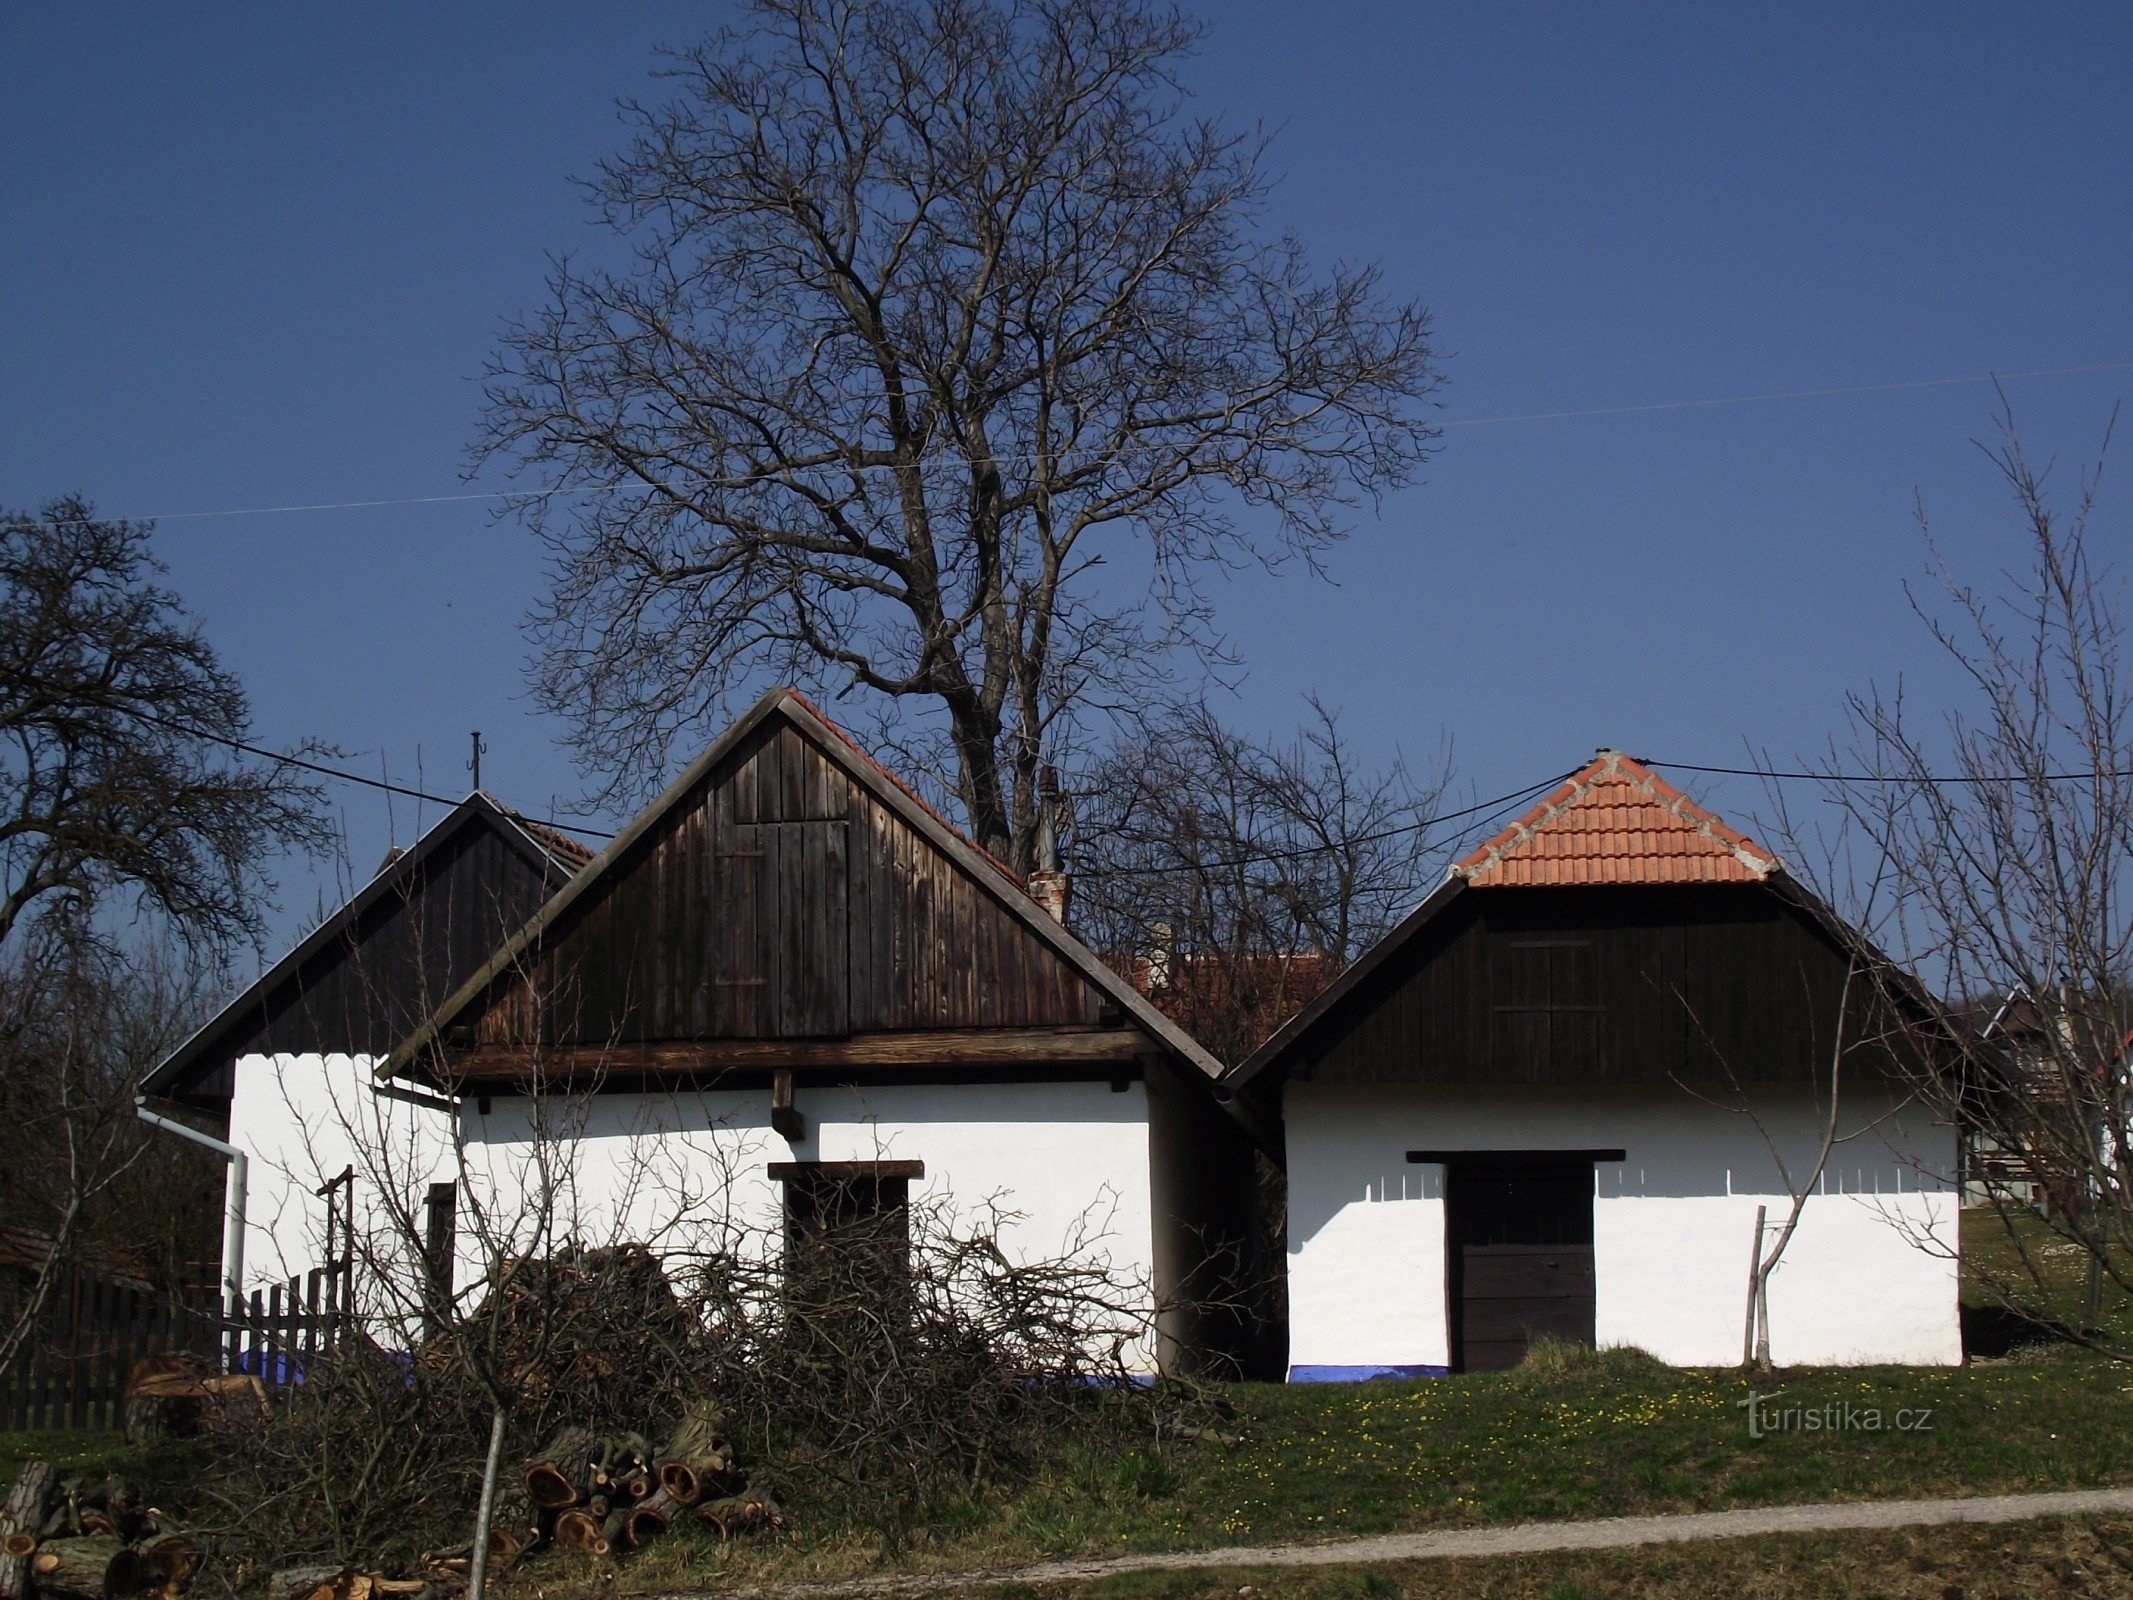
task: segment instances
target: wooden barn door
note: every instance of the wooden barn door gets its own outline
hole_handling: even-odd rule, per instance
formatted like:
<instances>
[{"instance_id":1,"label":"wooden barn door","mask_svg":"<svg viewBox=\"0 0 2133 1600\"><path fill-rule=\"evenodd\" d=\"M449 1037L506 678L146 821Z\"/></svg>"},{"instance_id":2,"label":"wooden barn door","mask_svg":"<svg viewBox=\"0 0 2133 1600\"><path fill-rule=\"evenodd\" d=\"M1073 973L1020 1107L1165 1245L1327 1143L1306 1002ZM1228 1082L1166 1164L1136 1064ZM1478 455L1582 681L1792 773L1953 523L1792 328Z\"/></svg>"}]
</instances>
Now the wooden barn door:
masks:
<instances>
[{"instance_id":1,"label":"wooden barn door","mask_svg":"<svg viewBox=\"0 0 2133 1600\"><path fill-rule=\"evenodd\" d=\"M1454 1365L1465 1371L1504 1370L1518 1365L1533 1338L1546 1334L1591 1345L1595 1336L1595 1288L1593 1246L1593 1169L1589 1159L1566 1162L1528 1159L1512 1164L1492 1164L1481 1158L1447 1168L1448 1239Z\"/></svg>"}]
</instances>

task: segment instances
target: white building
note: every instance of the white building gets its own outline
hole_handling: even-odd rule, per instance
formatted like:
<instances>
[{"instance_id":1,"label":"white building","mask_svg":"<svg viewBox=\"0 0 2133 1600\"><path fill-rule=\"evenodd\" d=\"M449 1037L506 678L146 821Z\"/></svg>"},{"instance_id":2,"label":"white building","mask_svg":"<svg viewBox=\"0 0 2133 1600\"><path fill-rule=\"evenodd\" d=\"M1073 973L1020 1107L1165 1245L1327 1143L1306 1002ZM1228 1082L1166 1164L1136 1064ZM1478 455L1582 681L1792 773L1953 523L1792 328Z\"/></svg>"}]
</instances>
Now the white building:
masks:
<instances>
[{"instance_id":1,"label":"white building","mask_svg":"<svg viewBox=\"0 0 2133 1600\"><path fill-rule=\"evenodd\" d=\"M1229 1077L1232 1088L1284 1125L1288 1186L1289 1375L1296 1382L1512 1366L1536 1334L1640 1347L1675 1365L1741 1362L1758 1209L1770 1242L1802 1191L1801 1221L1772 1278L1767 1314L1777 1363L1958 1363L1956 1133L1909 1102L1897 1063L1877 1046L1873 986L1847 967L1862 945L1773 857L1626 756L1606 751L1527 816L1466 858L1438 891ZM1909 984L1889 1005L1931 1004ZM1836 1066L1836 1139L1825 1146Z\"/></svg>"},{"instance_id":2,"label":"white building","mask_svg":"<svg viewBox=\"0 0 2133 1600\"><path fill-rule=\"evenodd\" d=\"M379 1078L458 1100L469 1171L484 1177L462 1203L461 1237L491 1252L626 1239L681 1253L724 1230L771 1243L823 1208L909 1219L912 1207L1007 1214L1002 1247L1029 1260L1069 1258L1104 1269L1162 1315L1160 1348L1138 1347L1138 1367L1244 1354L1242 1319L1190 1309L1248 1271L1254 1182L1253 1140L1218 1092L1219 1065L1061 925L1057 881L1025 884L949 826L795 692L768 694L391 1053Z\"/></svg>"},{"instance_id":3,"label":"white building","mask_svg":"<svg viewBox=\"0 0 2133 1600\"><path fill-rule=\"evenodd\" d=\"M478 791L453 808L406 850L393 853L343 907L277 961L144 1079L140 1089L152 1104L235 1146L248 1156L242 1279L247 1290L309 1278L313 1272L343 1273L345 1258L414 1242L409 1235L448 1234L458 1173L449 1108L378 1093L374 1072L386 1053L591 855L575 841L520 817Z\"/></svg>"}]
</instances>

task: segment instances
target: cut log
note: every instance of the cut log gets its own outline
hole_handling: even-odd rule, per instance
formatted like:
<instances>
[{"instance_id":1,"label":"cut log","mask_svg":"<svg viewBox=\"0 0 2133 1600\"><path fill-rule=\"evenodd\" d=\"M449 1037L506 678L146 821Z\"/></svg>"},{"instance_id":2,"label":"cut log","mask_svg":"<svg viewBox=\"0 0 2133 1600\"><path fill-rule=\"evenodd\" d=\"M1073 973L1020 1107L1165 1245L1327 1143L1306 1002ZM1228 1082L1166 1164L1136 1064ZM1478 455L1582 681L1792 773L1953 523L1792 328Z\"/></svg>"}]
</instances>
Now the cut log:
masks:
<instances>
[{"instance_id":1,"label":"cut log","mask_svg":"<svg viewBox=\"0 0 2133 1600\"><path fill-rule=\"evenodd\" d=\"M0 1600L26 1600L29 1573L28 1563L45 1520L46 1506L56 1487L56 1470L50 1462L33 1461L25 1465L15 1479L5 1502L0 1505L0 1534L11 1542L6 1552L0 1554ZM30 1548L17 1550L12 1541L28 1539Z\"/></svg>"},{"instance_id":2,"label":"cut log","mask_svg":"<svg viewBox=\"0 0 2133 1600\"><path fill-rule=\"evenodd\" d=\"M583 1508L569 1508L557 1515L551 1536L554 1542L563 1548L592 1552L600 1536L600 1523L596 1521Z\"/></svg>"},{"instance_id":3,"label":"cut log","mask_svg":"<svg viewBox=\"0 0 2133 1600\"><path fill-rule=\"evenodd\" d=\"M188 1533L175 1531L157 1535L136 1547L150 1575L150 1582L168 1592L181 1591L188 1586L200 1566L201 1552L199 1545Z\"/></svg>"},{"instance_id":4,"label":"cut log","mask_svg":"<svg viewBox=\"0 0 2133 1600\"><path fill-rule=\"evenodd\" d=\"M725 1434L725 1418L714 1402L700 1401L690 1407L660 1455L656 1470L661 1489L682 1506L692 1506L705 1499L735 1492L744 1486L731 1446Z\"/></svg>"},{"instance_id":5,"label":"cut log","mask_svg":"<svg viewBox=\"0 0 2133 1600\"><path fill-rule=\"evenodd\" d=\"M728 1451L729 1447L725 1431L725 1418L715 1402L701 1399L690 1406L676 1427L660 1457L661 1461L697 1458Z\"/></svg>"},{"instance_id":6,"label":"cut log","mask_svg":"<svg viewBox=\"0 0 2133 1600\"><path fill-rule=\"evenodd\" d=\"M39 1596L61 1600L113 1600L134 1595L147 1585L148 1571L139 1554L111 1536L90 1536L46 1542L31 1559L32 1580Z\"/></svg>"},{"instance_id":7,"label":"cut log","mask_svg":"<svg viewBox=\"0 0 2133 1600\"><path fill-rule=\"evenodd\" d=\"M625 1531L630 1548L640 1548L651 1543L666 1532L686 1508L662 1489L631 1506L626 1514Z\"/></svg>"},{"instance_id":8,"label":"cut log","mask_svg":"<svg viewBox=\"0 0 2133 1600\"><path fill-rule=\"evenodd\" d=\"M612 1510L601 1526L598 1538L593 1547L594 1553L603 1555L630 1547L627 1532L630 1509L629 1505L621 1505Z\"/></svg>"},{"instance_id":9,"label":"cut log","mask_svg":"<svg viewBox=\"0 0 2133 1600\"><path fill-rule=\"evenodd\" d=\"M752 1493L725 1497L699 1504L695 1509L697 1515L717 1528L722 1538L730 1539L740 1534L782 1524L782 1511L769 1495L759 1492Z\"/></svg>"},{"instance_id":10,"label":"cut log","mask_svg":"<svg viewBox=\"0 0 2133 1600\"><path fill-rule=\"evenodd\" d=\"M557 1510L578 1504L590 1492L593 1463L601 1443L590 1430L575 1427L562 1429L527 1465L522 1476L529 1499L536 1508Z\"/></svg>"}]
</instances>

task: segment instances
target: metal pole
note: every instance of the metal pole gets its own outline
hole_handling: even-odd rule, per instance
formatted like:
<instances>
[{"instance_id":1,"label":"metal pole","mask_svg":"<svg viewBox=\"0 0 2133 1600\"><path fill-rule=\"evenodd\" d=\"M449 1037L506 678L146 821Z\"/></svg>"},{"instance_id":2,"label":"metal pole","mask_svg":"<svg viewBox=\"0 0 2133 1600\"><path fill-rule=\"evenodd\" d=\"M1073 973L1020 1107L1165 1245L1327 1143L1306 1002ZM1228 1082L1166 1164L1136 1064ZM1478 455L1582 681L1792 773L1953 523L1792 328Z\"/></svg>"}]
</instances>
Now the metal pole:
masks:
<instances>
[{"instance_id":1,"label":"metal pole","mask_svg":"<svg viewBox=\"0 0 2133 1600\"><path fill-rule=\"evenodd\" d=\"M248 1159L245 1152L234 1145L147 1109L144 1097L137 1097L136 1114L140 1120L210 1149L224 1157L228 1164L222 1270L229 1313L234 1317L242 1314L243 1264L248 1182Z\"/></svg>"}]
</instances>

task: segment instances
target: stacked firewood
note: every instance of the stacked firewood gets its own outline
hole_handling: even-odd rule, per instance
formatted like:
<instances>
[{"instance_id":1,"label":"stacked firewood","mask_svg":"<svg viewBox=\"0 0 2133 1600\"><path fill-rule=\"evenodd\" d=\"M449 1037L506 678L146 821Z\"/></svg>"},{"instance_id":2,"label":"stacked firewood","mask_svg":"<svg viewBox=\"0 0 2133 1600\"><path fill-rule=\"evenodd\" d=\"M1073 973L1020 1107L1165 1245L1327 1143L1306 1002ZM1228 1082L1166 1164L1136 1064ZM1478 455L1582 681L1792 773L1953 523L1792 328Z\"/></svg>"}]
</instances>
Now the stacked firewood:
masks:
<instances>
[{"instance_id":1,"label":"stacked firewood","mask_svg":"<svg viewBox=\"0 0 2133 1600\"><path fill-rule=\"evenodd\" d=\"M200 1564L200 1546L154 1508L138 1503L124 1478L60 1480L50 1462L30 1462L18 1475L0 1511L0 1600L117 1600L127 1596L153 1595L172 1600L184 1594Z\"/></svg>"},{"instance_id":2,"label":"stacked firewood","mask_svg":"<svg viewBox=\"0 0 2133 1600\"><path fill-rule=\"evenodd\" d=\"M685 1517L695 1517L715 1527L723 1539L780 1524L782 1512L768 1493L750 1490L715 1405L702 1402L690 1409L665 1445L655 1452L639 1434L603 1436L583 1427L564 1428L526 1465L522 1476L525 1504L517 1524L499 1527L491 1552L509 1559L543 1542L600 1555L642 1548Z\"/></svg>"}]
</instances>

